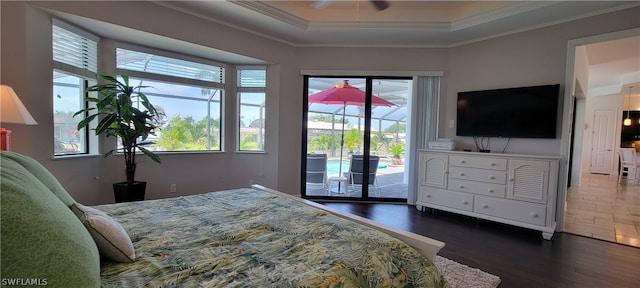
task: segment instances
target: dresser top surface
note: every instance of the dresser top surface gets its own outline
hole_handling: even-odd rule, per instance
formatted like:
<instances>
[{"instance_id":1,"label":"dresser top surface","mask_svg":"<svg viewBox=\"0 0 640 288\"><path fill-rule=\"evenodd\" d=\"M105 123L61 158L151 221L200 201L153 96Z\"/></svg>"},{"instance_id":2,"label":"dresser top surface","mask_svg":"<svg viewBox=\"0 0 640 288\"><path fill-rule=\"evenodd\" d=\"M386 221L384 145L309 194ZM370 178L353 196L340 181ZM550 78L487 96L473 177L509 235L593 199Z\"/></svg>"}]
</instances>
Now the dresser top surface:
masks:
<instances>
[{"instance_id":1,"label":"dresser top surface","mask_svg":"<svg viewBox=\"0 0 640 288\"><path fill-rule=\"evenodd\" d=\"M517 154L495 153L474 152L460 151L439 150L427 149L418 149L419 152L424 152L445 154L465 156L480 157L500 157L511 158L515 157L520 158L541 159L558 160L562 158L560 156L548 155L535 155Z\"/></svg>"}]
</instances>

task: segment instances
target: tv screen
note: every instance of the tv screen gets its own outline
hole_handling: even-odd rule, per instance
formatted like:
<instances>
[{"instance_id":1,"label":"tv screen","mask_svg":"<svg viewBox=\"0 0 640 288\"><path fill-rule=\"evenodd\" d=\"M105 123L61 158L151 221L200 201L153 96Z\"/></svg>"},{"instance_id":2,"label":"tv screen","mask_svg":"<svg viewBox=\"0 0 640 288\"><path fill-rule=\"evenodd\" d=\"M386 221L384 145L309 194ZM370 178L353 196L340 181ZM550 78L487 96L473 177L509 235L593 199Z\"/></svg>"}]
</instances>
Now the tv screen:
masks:
<instances>
[{"instance_id":1,"label":"tv screen","mask_svg":"<svg viewBox=\"0 0 640 288\"><path fill-rule=\"evenodd\" d=\"M457 102L457 136L521 138L556 138L557 117L560 88L559 84L490 90L459 92Z\"/></svg>"}]
</instances>

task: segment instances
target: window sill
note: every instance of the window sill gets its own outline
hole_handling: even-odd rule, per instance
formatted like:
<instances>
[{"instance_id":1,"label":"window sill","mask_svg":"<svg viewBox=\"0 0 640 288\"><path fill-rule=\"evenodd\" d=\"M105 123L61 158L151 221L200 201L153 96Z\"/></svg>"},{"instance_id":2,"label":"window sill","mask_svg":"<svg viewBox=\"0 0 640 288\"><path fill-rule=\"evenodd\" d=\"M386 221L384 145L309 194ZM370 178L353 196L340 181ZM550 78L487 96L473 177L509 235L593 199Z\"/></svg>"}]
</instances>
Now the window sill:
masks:
<instances>
[{"instance_id":1,"label":"window sill","mask_svg":"<svg viewBox=\"0 0 640 288\"><path fill-rule=\"evenodd\" d=\"M233 153L240 154L266 154L266 152L264 151L236 151Z\"/></svg>"},{"instance_id":2,"label":"window sill","mask_svg":"<svg viewBox=\"0 0 640 288\"><path fill-rule=\"evenodd\" d=\"M74 154L70 155L58 155L51 157L51 160L71 160L76 159L89 158L102 157L102 155L100 154Z\"/></svg>"}]
</instances>

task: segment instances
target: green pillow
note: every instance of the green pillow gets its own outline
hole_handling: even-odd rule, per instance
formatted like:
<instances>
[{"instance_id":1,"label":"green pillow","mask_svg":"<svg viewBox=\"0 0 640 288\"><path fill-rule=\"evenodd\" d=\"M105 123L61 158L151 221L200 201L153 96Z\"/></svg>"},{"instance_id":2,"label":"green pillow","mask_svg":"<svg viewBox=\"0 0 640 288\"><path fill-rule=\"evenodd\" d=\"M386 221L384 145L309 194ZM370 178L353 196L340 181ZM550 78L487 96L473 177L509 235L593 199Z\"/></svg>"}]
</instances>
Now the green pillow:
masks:
<instances>
[{"instance_id":1,"label":"green pillow","mask_svg":"<svg viewBox=\"0 0 640 288\"><path fill-rule=\"evenodd\" d=\"M15 161L13 157L6 157L2 151L3 156L0 160L0 172L1 216L0 241L1 245L0 264L3 283L17 279L25 279L53 287L100 287L100 257L95 243L83 225L68 207L50 191L46 185L30 171L25 168L22 161ZM36 175L47 175L42 171L37 171ZM27 165L32 168L43 167L38 165ZM45 179L48 184L60 185Z\"/></svg>"},{"instance_id":2,"label":"green pillow","mask_svg":"<svg viewBox=\"0 0 640 288\"><path fill-rule=\"evenodd\" d=\"M13 152L2 151L0 155L0 162L9 159L14 161L24 167L39 180L69 208L76 202L68 192L63 187L55 177L43 166L38 162L32 158L24 155Z\"/></svg>"}]
</instances>

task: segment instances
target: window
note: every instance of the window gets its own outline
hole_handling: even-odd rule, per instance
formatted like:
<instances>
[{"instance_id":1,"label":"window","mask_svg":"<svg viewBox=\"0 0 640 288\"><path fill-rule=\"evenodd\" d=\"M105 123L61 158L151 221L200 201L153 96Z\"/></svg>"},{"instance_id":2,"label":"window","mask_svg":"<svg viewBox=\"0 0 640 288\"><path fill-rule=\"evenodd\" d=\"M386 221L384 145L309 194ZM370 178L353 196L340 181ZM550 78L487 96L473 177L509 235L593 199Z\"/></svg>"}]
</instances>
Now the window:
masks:
<instances>
[{"instance_id":1,"label":"window","mask_svg":"<svg viewBox=\"0 0 640 288\"><path fill-rule=\"evenodd\" d=\"M264 151L265 133L265 111L266 89L266 67L238 67L238 88L239 110L239 133L238 135L239 151Z\"/></svg>"},{"instance_id":2,"label":"window","mask_svg":"<svg viewBox=\"0 0 640 288\"><path fill-rule=\"evenodd\" d=\"M65 155L72 154L87 153L87 129L77 130L77 124L83 118L79 117L72 117L75 112L83 109L85 104L84 100L86 85L86 80L74 75L58 71L53 71L53 85L54 125L55 155Z\"/></svg>"},{"instance_id":3,"label":"window","mask_svg":"<svg viewBox=\"0 0 640 288\"><path fill-rule=\"evenodd\" d=\"M86 103L85 98L86 94L85 88L95 82L97 67L97 37L60 21L55 20L52 29L52 46L54 67L53 78L54 149L54 155L58 156L89 153L89 133L84 129L78 131L76 127L82 117L72 117L75 112L85 108Z\"/></svg>"},{"instance_id":4,"label":"window","mask_svg":"<svg viewBox=\"0 0 640 288\"><path fill-rule=\"evenodd\" d=\"M185 56L176 55L120 44L116 51L118 74L124 74L129 75L131 84L137 86L148 86L141 90L149 99L159 112L158 124L161 128L155 136L151 135L149 139L156 142L150 149L156 151L205 151L210 150L221 151L223 134L221 121L224 95L225 65L201 59L189 59Z\"/></svg>"}]
</instances>

